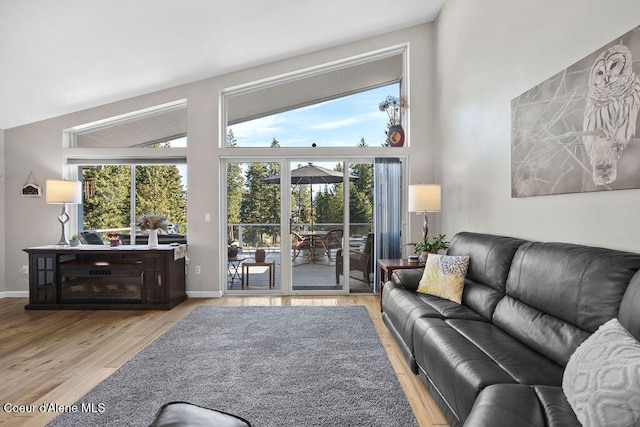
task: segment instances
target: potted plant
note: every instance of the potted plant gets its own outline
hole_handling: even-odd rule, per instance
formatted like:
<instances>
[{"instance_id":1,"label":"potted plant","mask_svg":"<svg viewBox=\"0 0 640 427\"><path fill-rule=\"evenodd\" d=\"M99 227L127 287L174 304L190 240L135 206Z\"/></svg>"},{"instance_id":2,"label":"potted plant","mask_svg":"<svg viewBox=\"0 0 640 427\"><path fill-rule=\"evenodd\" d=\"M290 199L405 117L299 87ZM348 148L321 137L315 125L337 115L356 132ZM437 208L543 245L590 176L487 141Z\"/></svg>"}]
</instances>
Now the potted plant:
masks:
<instances>
[{"instance_id":1,"label":"potted plant","mask_svg":"<svg viewBox=\"0 0 640 427\"><path fill-rule=\"evenodd\" d=\"M401 124L402 114L408 107L406 100L403 96L398 97L388 96L379 105L379 110L386 112L389 118L388 127L387 131L385 133L387 136L387 144L393 147L402 147L404 143L404 131Z\"/></svg>"},{"instance_id":2,"label":"potted plant","mask_svg":"<svg viewBox=\"0 0 640 427\"><path fill-rule=\"evenodd\" d=\"M79 246L81 243L77 234L73 234L71 237L70 242L70 246L75 247Z\"/></svg>"},{"instance_id":3,"label":"potted plant","mask_svg":"<svg viewBox=\"0 0 640 427\"><path fill-rule=\"evenodd\" d=\"M440 234L431 240L428 236L424 238L420 241L415 243L411 243L408 245L414 246L415 252L416 254L420 254L421 260L422 262L426 261L428 254L431 253L435 254L442 250L446 250L449 246L449 242L445 241L447 235Z\"/></svg>"},{"instance_id":4,"label":"potted plant","mask_svg":"<svg viewBox=\"0 0 640 427\"><path fill-rule=\"evenodd\" d=\"M239 252L239 247L237 243L230 237L228 237L228 259L235 259L237 256Z\"/></svg>"},{"instance_id":5,"label":"potted plant","mask_svg":"<svg viewBox=\"0 0 640 427\"><path fill-rule=\"evenodd\" d=\"M148 232L148 247L158 247L158 237L157 239L158 230L162 230L166 232L168 230L169 224L166 217L162 215L154 214L146 214L138 223L138 225L142 231Z\"/></svg>"}]
</instances>

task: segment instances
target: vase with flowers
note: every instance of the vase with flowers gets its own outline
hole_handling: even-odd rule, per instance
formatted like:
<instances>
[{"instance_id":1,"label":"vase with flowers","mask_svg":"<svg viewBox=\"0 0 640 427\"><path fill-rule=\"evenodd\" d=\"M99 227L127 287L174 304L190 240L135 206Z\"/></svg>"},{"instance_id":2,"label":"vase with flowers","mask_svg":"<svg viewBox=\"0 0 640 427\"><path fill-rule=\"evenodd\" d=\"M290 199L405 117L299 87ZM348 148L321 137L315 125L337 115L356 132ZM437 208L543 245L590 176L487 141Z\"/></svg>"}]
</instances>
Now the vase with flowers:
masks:
<instances>
[{"instance_id":1,"label":"vase with flowers","mask_svg":"<svg viewBox=\"0 0 640 427\"><path fill-rule=\"evenodd\" d=\"M147 214L138 222L138 226L139 226L141 230L148 233L148 246L151 248L158 246L158 231L162 230L166 232L168 230L169 224L167 220L163 215L153 214Z\"/></svg>"},{"instance_id":2,"label":"vase with flowers","mask_svg":"<svg viewBox=\"0 0 640 427\"><path fill-rule=\"evenodd\" d=\"M387 113L389 120L385 134L387 135L387 145L394 147L402 147L404 144L405 135L401 124L402 116L402 112L406 110L408 107L406 100L403 96L397 97L389 95L379 105L379 110Z\"/></svg>"},{"instance_id":3,"label":"vase with flowers","mask_svg":"<svg viewBox=\"0 0 640 427\"><path fill-rule=\"evenodd\" d=\"M117 233L107 233L107 237L110 243L111 248L112 247L116 247L120 245L119 234Z\"/></svg>"}]
</instances>

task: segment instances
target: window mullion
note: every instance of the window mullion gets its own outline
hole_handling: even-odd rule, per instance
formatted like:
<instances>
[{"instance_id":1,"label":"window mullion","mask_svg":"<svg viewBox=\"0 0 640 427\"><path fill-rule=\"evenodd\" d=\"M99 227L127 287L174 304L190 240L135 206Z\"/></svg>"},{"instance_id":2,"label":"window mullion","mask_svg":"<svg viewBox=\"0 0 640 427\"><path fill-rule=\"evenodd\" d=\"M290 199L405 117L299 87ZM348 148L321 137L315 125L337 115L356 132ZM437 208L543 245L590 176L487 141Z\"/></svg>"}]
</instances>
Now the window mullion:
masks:
<instances>
[{"instance_id":1,"label":"window mullion","mask_svg":"<svg viewBox=\"0 0 640 427\"><path fill-rule=\"evenodd\" d=\"M131 244L134 245L136 244L136 214L135 216L136 208L136 166L134 163L130 168L130 178L131 176L130 185L130 219L131 229L130 233L131 239Z\"/></svg>"}]
</instances>

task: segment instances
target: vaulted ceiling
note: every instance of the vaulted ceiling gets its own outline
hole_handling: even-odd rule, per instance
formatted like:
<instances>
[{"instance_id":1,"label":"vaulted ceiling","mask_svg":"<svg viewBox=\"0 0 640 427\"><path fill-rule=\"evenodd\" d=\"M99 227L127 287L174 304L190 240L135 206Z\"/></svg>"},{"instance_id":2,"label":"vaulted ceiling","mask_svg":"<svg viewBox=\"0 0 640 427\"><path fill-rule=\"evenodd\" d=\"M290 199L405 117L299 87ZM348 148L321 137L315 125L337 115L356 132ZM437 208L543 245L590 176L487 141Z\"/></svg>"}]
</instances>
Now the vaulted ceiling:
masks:
<instances>
[{"instance_id":1,"label":"vaulted ceiling","mask_svg":"<svg viewBox=\"0 0 640 427\"><path fill-rule=\"evenodd\" d=\"M1 0L0 5L0 129L5 129L261 64L310 52L434 20L446 0L326 0L319 2L296 0L114 0L105 1L69 0Z\"/></svg>"}]
</instances>

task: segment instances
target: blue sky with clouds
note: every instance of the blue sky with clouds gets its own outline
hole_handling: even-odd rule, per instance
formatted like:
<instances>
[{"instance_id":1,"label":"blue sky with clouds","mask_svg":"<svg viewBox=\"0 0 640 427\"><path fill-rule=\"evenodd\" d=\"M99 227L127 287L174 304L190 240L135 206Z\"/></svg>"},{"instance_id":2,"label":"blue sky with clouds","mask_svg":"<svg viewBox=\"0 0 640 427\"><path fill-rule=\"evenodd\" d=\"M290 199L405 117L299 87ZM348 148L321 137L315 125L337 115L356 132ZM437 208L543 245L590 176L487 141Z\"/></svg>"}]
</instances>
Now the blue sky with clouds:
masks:
<instances>
[{"instance_id":1,"label":"blue sky with clouds","mask_svg":"<svg viewBox=\"0 0 640 427\"><path fill-rule=\"evenodd\" d=\"M350 147L357 146L363 136L368 146L380 146L386 138L385 132L388 119L387 113L379 111L378 105L389 95L398 96L398 83L353 95L246 122L232 126L238 147L269 147L274 137L280 142L281 147L311 147L314 142L319 147Z\"/></svg>"}]
</instances>

